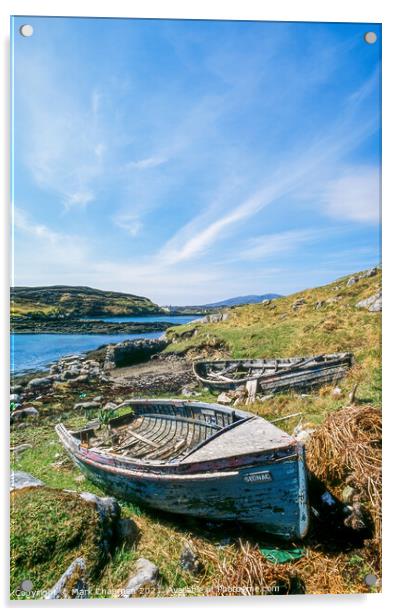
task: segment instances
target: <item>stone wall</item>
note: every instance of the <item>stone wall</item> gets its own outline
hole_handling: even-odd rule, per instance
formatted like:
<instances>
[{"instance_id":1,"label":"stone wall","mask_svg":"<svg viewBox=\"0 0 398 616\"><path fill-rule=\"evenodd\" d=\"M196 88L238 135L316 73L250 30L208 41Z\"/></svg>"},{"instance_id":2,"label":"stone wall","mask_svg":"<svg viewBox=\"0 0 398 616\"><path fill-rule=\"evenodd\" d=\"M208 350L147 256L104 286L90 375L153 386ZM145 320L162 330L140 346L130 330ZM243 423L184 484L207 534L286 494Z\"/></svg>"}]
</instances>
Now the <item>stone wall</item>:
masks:
<instances>
[{"instance_id":1,"label":"stone wall","mask_svg":"<svg viewBox=\"0 0 398 616\"><path fill-rule=\"evenodd\" d=\"M127 340L114 345L109 345L107 348L104 364L104 370L111 370L118 367L122 367L149 360L151 356L162 351L166 346L168 342L164 339L158 339L154 340L148 339L139 339L137 340Z\"/></svg>"}]
</instances>

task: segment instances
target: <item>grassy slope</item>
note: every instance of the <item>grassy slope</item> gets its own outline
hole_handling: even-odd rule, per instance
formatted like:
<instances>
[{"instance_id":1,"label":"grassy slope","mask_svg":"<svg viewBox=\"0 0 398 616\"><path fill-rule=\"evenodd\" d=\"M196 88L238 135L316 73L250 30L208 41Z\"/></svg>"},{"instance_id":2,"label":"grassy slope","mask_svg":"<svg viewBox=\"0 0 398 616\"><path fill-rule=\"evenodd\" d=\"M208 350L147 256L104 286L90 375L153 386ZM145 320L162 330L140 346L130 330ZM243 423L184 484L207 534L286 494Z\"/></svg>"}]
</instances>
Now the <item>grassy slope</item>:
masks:
<instances>
[{"instance_id":1,"label":"grassy slope","mask_svg":"<svg viewBox=\"0 0 398 616\"><path fill-rule=\"evenodd\" d=\"M380 286L380 272L376 277L363 279L351 287L346 286L347 278L318 289L313 289L274 301L270 306L254 305L231 310L231 319L222 323L186 325L169 330L169 337L175 340L166 351L185 353L192 357L209 353L220 355L219 344L226 345L230 356L267 357L345 350L353 350L357 363L341 384L342 398L334 399L331 385L304 397L293 394L280 395L246 408L273 420L299 411L302 415L277 424L290 433L299 422L314 424L321 423L326 415L345 406L354 384L359 383L357 395L359 403L379 404L381 395L380 344L380 314L354 308L356 302L373 294ZM205 523L151 511L122 502L124 516L133 517L141 533L135 546L122 545L117 547L112 559L104 569L101 579L101 587L120 587L127 579L137 557L148 558L159 565L163 589L159 595L209 594L211 586L220 580L220 570L231 565L235 569L241 557L239 537L253 545L262 538L249 536L234 525L223 525L220 529L207 527ZM29 443L34 446L20 455L13 462L14 467L31 473L51 487L90 491L99 494L100 490L82 477L69 461L54 432L54 424L62 420L70 427L84 424L85 418L71 410L74 403L80 401L80 392L86 390L89 397L103 392L105 399L120 400L128 396L106 391L103 384L93 393L84 384L80 390L72 391L65 385L58 389L56 395L37 404L41 417L30 425L12 432L12 444ZM375 571L368 555L360 550L338 552L332 557L308 542L307 555L297 564L297 575L305 581L306 592L369 592L363 582L364 576ZM179 554L187 539L193 543L204 565L204 571L197 577L179 567ZM299 297L307 298L307 303L296 312L290 306ZM216 397L204 389L195 400L214 401ZM315 311L315 303L320 300L326 301L337 297L342 298ZM228 546L219 545L226 537L231 539ZM182 338L194 330L198 332L194 337ZM253 547L255 558L262 560ZM275 567L276 576L282 567Z\"/></svg>"},{"instance_id":2,"label":"grassy slope","mask_svg":"<svg viewBox=\"0 0 398 616\"><path fill-rule=\"evenodd\" d=\"M334 399L330 394L331 386L324 387L320 392L301 398L293 394L281 395L265 402L254 404L252 410L272 418L298 411L302 412L304 419L318 424L330 410L341 408L343 398L347 402L349 392L358 384L357 397L360 402L379 404L381 400L381 314L354 307L357 302L375 293L381 287L381 271L376 276L361 279L354 285L347 287L348 276L322 287L308 290L275 300L269 305L250 305L233 309L228 320L218 323L189 324L168 330L167 335L172 342L164 351L187 354L192 358L205 355L219 357L228 355L234 358L246 357L251 358L282 357L346 351L354 352L355 364L348 376L340 385L343 393L342 399ZM304 298L307 302L296 311L291 307L298 298ZM298 417L282 425L286 429L290 429ZM320 309L314 308L319 301L325 302ZM219 347L224 349L221 353Z\"/></svg>"},{"instance_id":3,"label":"grassy slope","mask_svg":"<svg viewBox=\"0 0 398 616\"><path fill-rule=\"evenodd\" d=\"M11 290L11 317L26 316L39 316L43 317L56 316L61 313L69 316L102 315L125 315L155 313L162 312L159 307L147 298L133 295L103 291L86 287L16 287Z\"/></svg>"}]
</instances>

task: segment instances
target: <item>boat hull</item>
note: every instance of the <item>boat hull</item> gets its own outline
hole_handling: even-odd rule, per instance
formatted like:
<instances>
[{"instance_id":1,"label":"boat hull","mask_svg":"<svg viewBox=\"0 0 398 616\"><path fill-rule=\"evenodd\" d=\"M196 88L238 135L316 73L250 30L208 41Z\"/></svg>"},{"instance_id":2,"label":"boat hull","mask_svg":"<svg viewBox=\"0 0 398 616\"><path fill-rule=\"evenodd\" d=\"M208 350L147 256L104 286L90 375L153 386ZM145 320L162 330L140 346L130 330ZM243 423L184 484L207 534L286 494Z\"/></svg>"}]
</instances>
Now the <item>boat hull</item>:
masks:
<instances>
[{"instance_id":1,"label":"boat hull","mask_svg":"<svg viewBox=\"0 0 398 616\"><path fill-rule=\"evenodd\" d=\"M187 473L178 466L151 470L146 468L134 467L108 459L103 455L93 456L93 453L76 444L62 425L57 431L66 449L74 462L89 479L107 493L122 499L169 512L214 520L234 520L255 526L258 531L277 536L286 540L305 537L308 526L308 502L304 456L300 447L295 454L271 461L260 460L240 468L235 459L233 467L205 471L192 465Z\"/></svg>"},{"instance_id":2,"label":"boat hull","mask_svg":"<svg viewBox=\"0 0 398 616\"><path fill-rule=\"evenodd\" d=\"M257 389L264 394L273 394L291 391L306 392L329 383L335 383L344 378L353 361L351 354L346 353L333 356L324 356L326 361L314 361L308 365L296 366L288 364L301 358L292 358L292 360L244 360L204 362L197 362L194 366L194 374L201 383L212 391L231 391L252 381L257 381ZM229 365L240 364L249 370L265 368L267 373L260 376L252 375L242 378L228 380L218 379L216 375L210 379L206 374L206 364L221 370Z\"/></svg>"}]
</instances>

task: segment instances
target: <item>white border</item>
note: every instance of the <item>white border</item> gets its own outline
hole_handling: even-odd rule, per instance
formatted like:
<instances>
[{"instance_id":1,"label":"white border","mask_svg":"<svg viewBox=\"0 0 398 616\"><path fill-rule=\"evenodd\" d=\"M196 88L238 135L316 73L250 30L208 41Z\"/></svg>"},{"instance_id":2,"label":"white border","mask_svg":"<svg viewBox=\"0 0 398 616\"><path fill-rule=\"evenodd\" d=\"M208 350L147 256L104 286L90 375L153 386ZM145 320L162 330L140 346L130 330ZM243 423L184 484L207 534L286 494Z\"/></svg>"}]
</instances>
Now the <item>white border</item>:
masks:
<instances>
[{"instance_id":1,"label":"white border","mask_svg":"<svg viewBox=\"0 0 398 616\"><path fill-rule=\"evenodd\" d=\"M306 614L346 612L368 613L377 609L386 609L396 601L394 595L396 559L393 552L396 533L394 496L397 492L396 463L393 457L396 447L398 409L396 404L397 394L394 381L396 371L397 327L397 310L394 301L398 280L394 246L397 242L397 206L393 196L396 191L397 161L397 125L396 118L398 107L396 80L397 60L397 27L392 0L361 0L337 0L326 2L315 0L280 0L273 2L262 0L166 0L127 1L115 0L104 2L85 0L32 1L4 0L0 5L0 29L2 56L0 82L2 86L2 135L9 135L9 78L8 73L9 15L47 15L113 17L154 17L209 19L253 19L295 21L372 22L383 22L383 255L384 335L383 339L384 417L384 521L383 594L363 596L299 596L287 597L157 600L135 600L131 602L90 601L74 602L73 608L124 609L172 613L188 609L192 615L224 608L234 613L248 608L256 613L273 610L280 616L301 608ZM0 153L3 194L1 217L2 291L0 295L0 310L1 318L0 349L8 351L8 291L9 279L8 266L9 140L4 139ZM46 607L53 609L72 608L64 602L37 605L7 604L7 555L3 549L4 560L1 581L1 595L4 605L18 614L29 608L30 613L39 613ZM8 383L8 370L3 361L0 375L3 398L3 439L7 433ZM2 466L3 489L7 492L8 465L7 452L9 447L3 447ZM3 515L2 531L7 538L7 515Z\"/></svg>"}]
</instances>

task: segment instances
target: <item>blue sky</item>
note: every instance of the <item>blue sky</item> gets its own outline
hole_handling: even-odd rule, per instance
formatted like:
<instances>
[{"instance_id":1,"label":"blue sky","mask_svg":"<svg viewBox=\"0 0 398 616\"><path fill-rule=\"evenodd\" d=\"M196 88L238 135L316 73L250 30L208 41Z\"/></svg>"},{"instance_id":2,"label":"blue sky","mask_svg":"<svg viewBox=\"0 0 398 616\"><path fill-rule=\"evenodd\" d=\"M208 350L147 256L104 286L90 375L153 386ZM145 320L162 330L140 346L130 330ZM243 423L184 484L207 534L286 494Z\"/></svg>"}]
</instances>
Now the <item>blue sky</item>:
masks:
<instances>
[{"instance_id":1,"label":"blue sky","mask_svg":"<svg viewBox=\"0 0 398 616\"><path fill-rule=\"evenodd\" d=\"M71 284L136 293L162 304L202 303L250 293L291 293L379 263L380 74L381 34L379 25L100 19L18 17L13 20L14 111L13 140L14 285ZM25 39L17 32L23 23L33 24L34 36ZM370 29L380 37L374 45L365 44L362 35Z\"/></svg>"}]
</instances>

